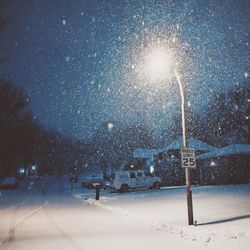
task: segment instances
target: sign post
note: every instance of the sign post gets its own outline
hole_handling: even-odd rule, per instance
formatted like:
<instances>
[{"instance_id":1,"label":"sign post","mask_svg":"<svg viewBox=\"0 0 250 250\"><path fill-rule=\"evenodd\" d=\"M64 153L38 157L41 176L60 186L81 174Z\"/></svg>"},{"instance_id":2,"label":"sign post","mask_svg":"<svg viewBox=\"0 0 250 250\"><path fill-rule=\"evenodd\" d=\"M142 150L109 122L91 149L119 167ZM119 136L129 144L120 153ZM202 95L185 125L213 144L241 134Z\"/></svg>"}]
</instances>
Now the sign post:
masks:
<instances>
[{"instance_id":1,"label":"sign post","mask_svg":"<svg viewBox=\"0 0 250 250\"><path fill-rule=\"evenodd\" d=\"M193 220L194 222L193 215L192 194L192 188L190 180L190 169L196 167L195 158L195 149L185 147L181 149L181 155L182 167L185 168L186 186L187 199L188 213L188 217L189 225L194 225ZM184 145L186 146L187 144L185 143Z\"/></svg>"}]
</instances>

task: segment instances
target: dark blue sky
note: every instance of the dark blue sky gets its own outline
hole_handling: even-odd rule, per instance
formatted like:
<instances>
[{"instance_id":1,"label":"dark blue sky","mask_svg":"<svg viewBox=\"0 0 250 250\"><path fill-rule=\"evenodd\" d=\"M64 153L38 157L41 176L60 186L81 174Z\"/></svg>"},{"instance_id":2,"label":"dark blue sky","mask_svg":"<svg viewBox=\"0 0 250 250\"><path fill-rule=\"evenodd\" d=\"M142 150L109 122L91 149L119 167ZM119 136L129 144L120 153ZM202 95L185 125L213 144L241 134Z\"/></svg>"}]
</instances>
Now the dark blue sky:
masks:
<instances>
[{"instance_id":1,"label":"dark blue sky","mask_svg":"<svg viewBox=\"0 0 250 250\"><path fill-rule=\"evenodd\" d=\"M243 81L250 71L249 35L250 31L250 0L198 1L167 1L153 0L147 1L103 0L3 0L1 15L10 16L10 21L5 31L0 33L1 53L0 76L9 79L27 91L35 117L45 125L68 135L80 138L88 136L103 122L110 122L143 123L155 130L159 130L170 125L173 115L180 111L180 99L177 86L173 79L169 83L148 85L134 72L135 66L142 60L144 49L160 40L169 40L172 48L180 54L180 71L187 88L187 97L191 106L198 112L205 109L208 101L219 90L228 88L237 82Z\"/></svg>"}]
</instances>

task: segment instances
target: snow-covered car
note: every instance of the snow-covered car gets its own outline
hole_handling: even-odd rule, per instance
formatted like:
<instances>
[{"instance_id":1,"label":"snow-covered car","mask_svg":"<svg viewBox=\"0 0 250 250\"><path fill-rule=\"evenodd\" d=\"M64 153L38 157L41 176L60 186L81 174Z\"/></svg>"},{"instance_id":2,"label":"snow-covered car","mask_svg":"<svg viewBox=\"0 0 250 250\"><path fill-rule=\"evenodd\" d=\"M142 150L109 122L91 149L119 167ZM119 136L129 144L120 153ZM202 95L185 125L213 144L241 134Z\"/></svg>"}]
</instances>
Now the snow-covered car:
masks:
<instances>
[{"instance_id":1,"label":"snow-covered car","mask_svg":"<svg viewBox=\"0 0 250 250\"><path fill-rule=\"evenodd\" d=\"M83 176L81 179L81 187L89 188L93 188L96 186L93 184L98 183L99 183L102 188L104 185L104 179L102 177L98 176Z\"/></svg>"},{"instance_id":2,"label":"snow-covered car","mask_svg":"<svg viewBox=\"0 0 250 250\"><path fill-rule=\"evenodd\" d=\"M117 191L122 192L126 192L132 189L145 188L152 188L159 189L161 186L161 178L157 176L156 176L148 171L140 170L136 171L121 171L117 172L114 174L114 178L112 182L112 187Z\"/></svg>"},{"instance_id":3,"label":"snow-covered car","mask_svg":"<svg viewBox=\"0 0 250 250\"><path fill-rule=\"evenodd\" d=\"M3 179L0 184L0 188L3 189L16 189L18 186L17 178L13 177L7 177Z\"/></svg>"}]
</instances>

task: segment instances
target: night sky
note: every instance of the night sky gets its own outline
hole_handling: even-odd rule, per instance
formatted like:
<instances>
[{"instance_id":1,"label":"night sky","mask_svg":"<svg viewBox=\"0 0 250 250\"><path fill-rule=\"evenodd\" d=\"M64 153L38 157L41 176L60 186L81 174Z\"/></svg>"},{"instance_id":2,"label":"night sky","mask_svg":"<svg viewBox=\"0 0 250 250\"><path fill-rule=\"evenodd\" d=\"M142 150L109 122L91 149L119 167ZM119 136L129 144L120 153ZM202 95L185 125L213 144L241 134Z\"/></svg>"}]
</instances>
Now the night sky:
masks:
<instances>
[{"instance_id":1,"label":"night sky","mask_svg":"<svg viewBox=\"0 0 250 250\"><path fill-rule=\"evenodd\" d=\"M146 73L140 68L145 56L145 51L160 43L171 48L176 54L178 69L186 85L188 105L198 112L204 111L209 100L219 90L227 89L247 78L250 71L250 52L249 48L250 22L250 0L201 1L197 0L182 1L152 0L148 1L130 0L103 0L3 0L0 15L10 17L6 30L0 33L0 67L1 77L12 80L15 84L24 88L28 95L35 118L48 127L67 135L85 139L103 122L122 123L142 123L157 131L170 126L172 118L180 109L180 100L177 83L174 77L157 82L147 78Z\"/></svg>"}]
</instances>

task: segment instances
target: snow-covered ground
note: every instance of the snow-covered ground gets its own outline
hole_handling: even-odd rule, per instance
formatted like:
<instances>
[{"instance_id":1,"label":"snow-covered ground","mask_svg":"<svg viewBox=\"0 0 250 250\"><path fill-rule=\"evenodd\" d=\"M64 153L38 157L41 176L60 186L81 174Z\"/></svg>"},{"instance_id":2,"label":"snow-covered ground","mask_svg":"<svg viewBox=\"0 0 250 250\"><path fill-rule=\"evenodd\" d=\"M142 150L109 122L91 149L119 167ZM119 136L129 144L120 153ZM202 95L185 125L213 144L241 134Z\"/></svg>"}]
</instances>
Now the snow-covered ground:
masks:
<instances>
[{"instance_id":1,"label":"snow-covered ground","mask_svg":"<svg viewBox=\"0 0 250 250\"><path fill-rule=\"evenodd\" d=\"M142 190L123 194L111 193L107 190L101 190L101 201L95 201L95 190L81 189L77 184L72 188L68 182L68 177L46 177L45 194L43 194L40 181L32 178L23 180L18 190L0 190L0 236L1 244L0 249L23 249L27 250L34 249L85 249L89 250L104 249L114 250L125 249L208 249L250 249L250 184L217 186L207 186L193 187L193 194L194 216L197 226L187 226L186 196L184 187L163 188L159 190Z\"/></svg>"}]
</instances>

